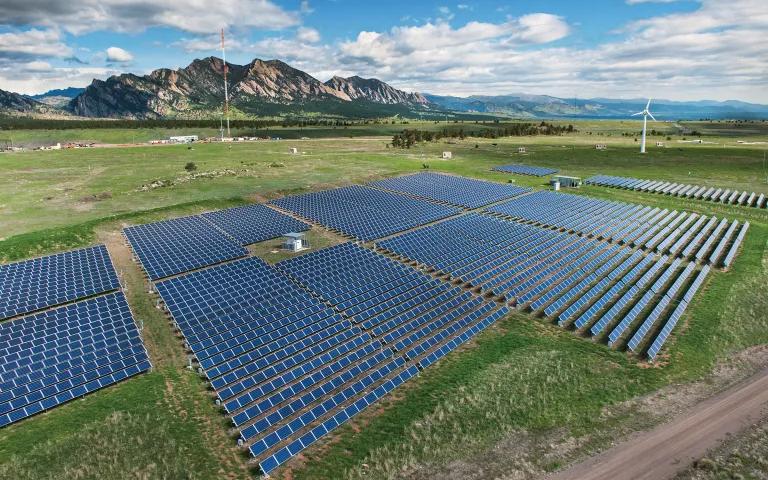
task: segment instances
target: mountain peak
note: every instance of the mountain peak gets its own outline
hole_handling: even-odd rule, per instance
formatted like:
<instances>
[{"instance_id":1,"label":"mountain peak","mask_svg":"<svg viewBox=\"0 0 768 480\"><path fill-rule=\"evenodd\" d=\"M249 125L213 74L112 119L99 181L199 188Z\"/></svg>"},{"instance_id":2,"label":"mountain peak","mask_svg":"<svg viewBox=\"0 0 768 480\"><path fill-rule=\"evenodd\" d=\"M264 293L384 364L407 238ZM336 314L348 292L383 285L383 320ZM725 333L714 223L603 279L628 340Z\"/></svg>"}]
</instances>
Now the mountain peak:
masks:
<instances>
[{"instance_id":1,"label":"mountain peak","mask_svg":"<svg viewBox=\"0 0 768 480\"><path fill-rule=\"evenodd\" d=\"M389 104L398 104L425 105L429 103L427 99L418 93L408 93L393 87L380 80L372 78L366 79L359 76L353 76L346 78L335 76L325 83L325 85L336 90L343 92L352 99L364 99L378 103Z\"/></svg>"}]
</instances>

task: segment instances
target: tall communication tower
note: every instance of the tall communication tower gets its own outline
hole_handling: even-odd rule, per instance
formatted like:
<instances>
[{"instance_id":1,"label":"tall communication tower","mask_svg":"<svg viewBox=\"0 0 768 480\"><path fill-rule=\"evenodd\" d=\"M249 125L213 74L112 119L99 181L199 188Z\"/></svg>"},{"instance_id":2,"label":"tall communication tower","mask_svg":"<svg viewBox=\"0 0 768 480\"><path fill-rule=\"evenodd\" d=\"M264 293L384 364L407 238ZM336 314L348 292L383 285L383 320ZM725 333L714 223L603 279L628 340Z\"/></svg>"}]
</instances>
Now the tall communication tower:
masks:
<instances>
[{"instance_id":1,"label":"tall communication tower","mask_svg":"<svg viewBox=\"0 0 768 480\"><path fill-rule=\"evenodd\" d=\"M227 75L228 69L226 61L225 49L224 36L224 30L222 27L221 32L221 45L223 65L224 93L225 97L224 102L224 113L226 120L227 137L231 137L230 128L228 98L228 92Z\"/></svg>"}]
</instances>

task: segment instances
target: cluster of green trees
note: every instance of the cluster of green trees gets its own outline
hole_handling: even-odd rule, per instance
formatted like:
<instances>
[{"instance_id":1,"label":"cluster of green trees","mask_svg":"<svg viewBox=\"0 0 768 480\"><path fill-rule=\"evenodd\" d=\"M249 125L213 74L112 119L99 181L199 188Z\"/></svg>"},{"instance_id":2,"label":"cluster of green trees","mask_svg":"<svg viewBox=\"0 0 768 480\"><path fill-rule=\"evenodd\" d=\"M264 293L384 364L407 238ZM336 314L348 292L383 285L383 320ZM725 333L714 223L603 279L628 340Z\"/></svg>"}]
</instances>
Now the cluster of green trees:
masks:
<instances>
[{"instance_id":1,"label":"cluster of green trees","mask_svg":"<svg viewBox=\"0 0 768 480\"><path fill-rule=\"evenodd\" d=\"M543 121L538 124L530 123L520 123L498 124L476 130L465 131L463 127L459 128L445 128L441 130L434 131L411 129L406 129L393 136L391 144L396 148L409 148L416 143L438 141L445 138L463 139L469 137L494 139L502 137L519 136L552 135L561 135L578 131L571 124L565 125L557 125Z\"/></svg>"}]
</instances>

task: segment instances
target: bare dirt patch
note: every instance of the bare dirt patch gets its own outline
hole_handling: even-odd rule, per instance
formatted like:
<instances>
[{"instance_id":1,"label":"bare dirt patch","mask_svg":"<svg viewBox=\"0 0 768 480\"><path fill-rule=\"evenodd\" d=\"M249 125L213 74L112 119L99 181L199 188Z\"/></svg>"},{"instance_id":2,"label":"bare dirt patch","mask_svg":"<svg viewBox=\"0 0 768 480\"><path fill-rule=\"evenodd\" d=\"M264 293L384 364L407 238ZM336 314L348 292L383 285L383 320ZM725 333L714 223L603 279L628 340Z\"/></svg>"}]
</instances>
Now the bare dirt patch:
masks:
<instances>
[{"instance_id":1,"label":"bare dirt patch","mask_svg":"<svg viewBox=\"0 0 768 480\"><path fill-rule=\"evenodd\" d=\"M80 198L79 201L87 203L96 202L111 199L113 195L111 191L102 192L85 196Z\"/></svg>"}]
</instances>

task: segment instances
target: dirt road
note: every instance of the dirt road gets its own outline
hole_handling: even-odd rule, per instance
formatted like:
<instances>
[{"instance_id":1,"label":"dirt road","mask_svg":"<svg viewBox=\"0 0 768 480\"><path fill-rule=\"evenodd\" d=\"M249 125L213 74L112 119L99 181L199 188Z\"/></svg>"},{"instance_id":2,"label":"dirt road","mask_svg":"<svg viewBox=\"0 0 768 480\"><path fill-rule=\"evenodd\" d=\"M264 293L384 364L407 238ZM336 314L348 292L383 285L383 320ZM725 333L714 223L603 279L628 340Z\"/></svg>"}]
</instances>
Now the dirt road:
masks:
<instances>
[{"instance_id":1,"label":"dirt road","mask_svg":"<svg viewBox=\"0 0 768 480\"><path fill-rule=\"evenodd\" d=\"M665 424L637 436L579 464L549 476L548 480L660 480L669 478L688 466L694 460L701 457L710 449L716 447L727 434L735 434L768 413L768 369L765 369L727 390L699 404L686 413Z\"/></svg>"}]
</instances>

